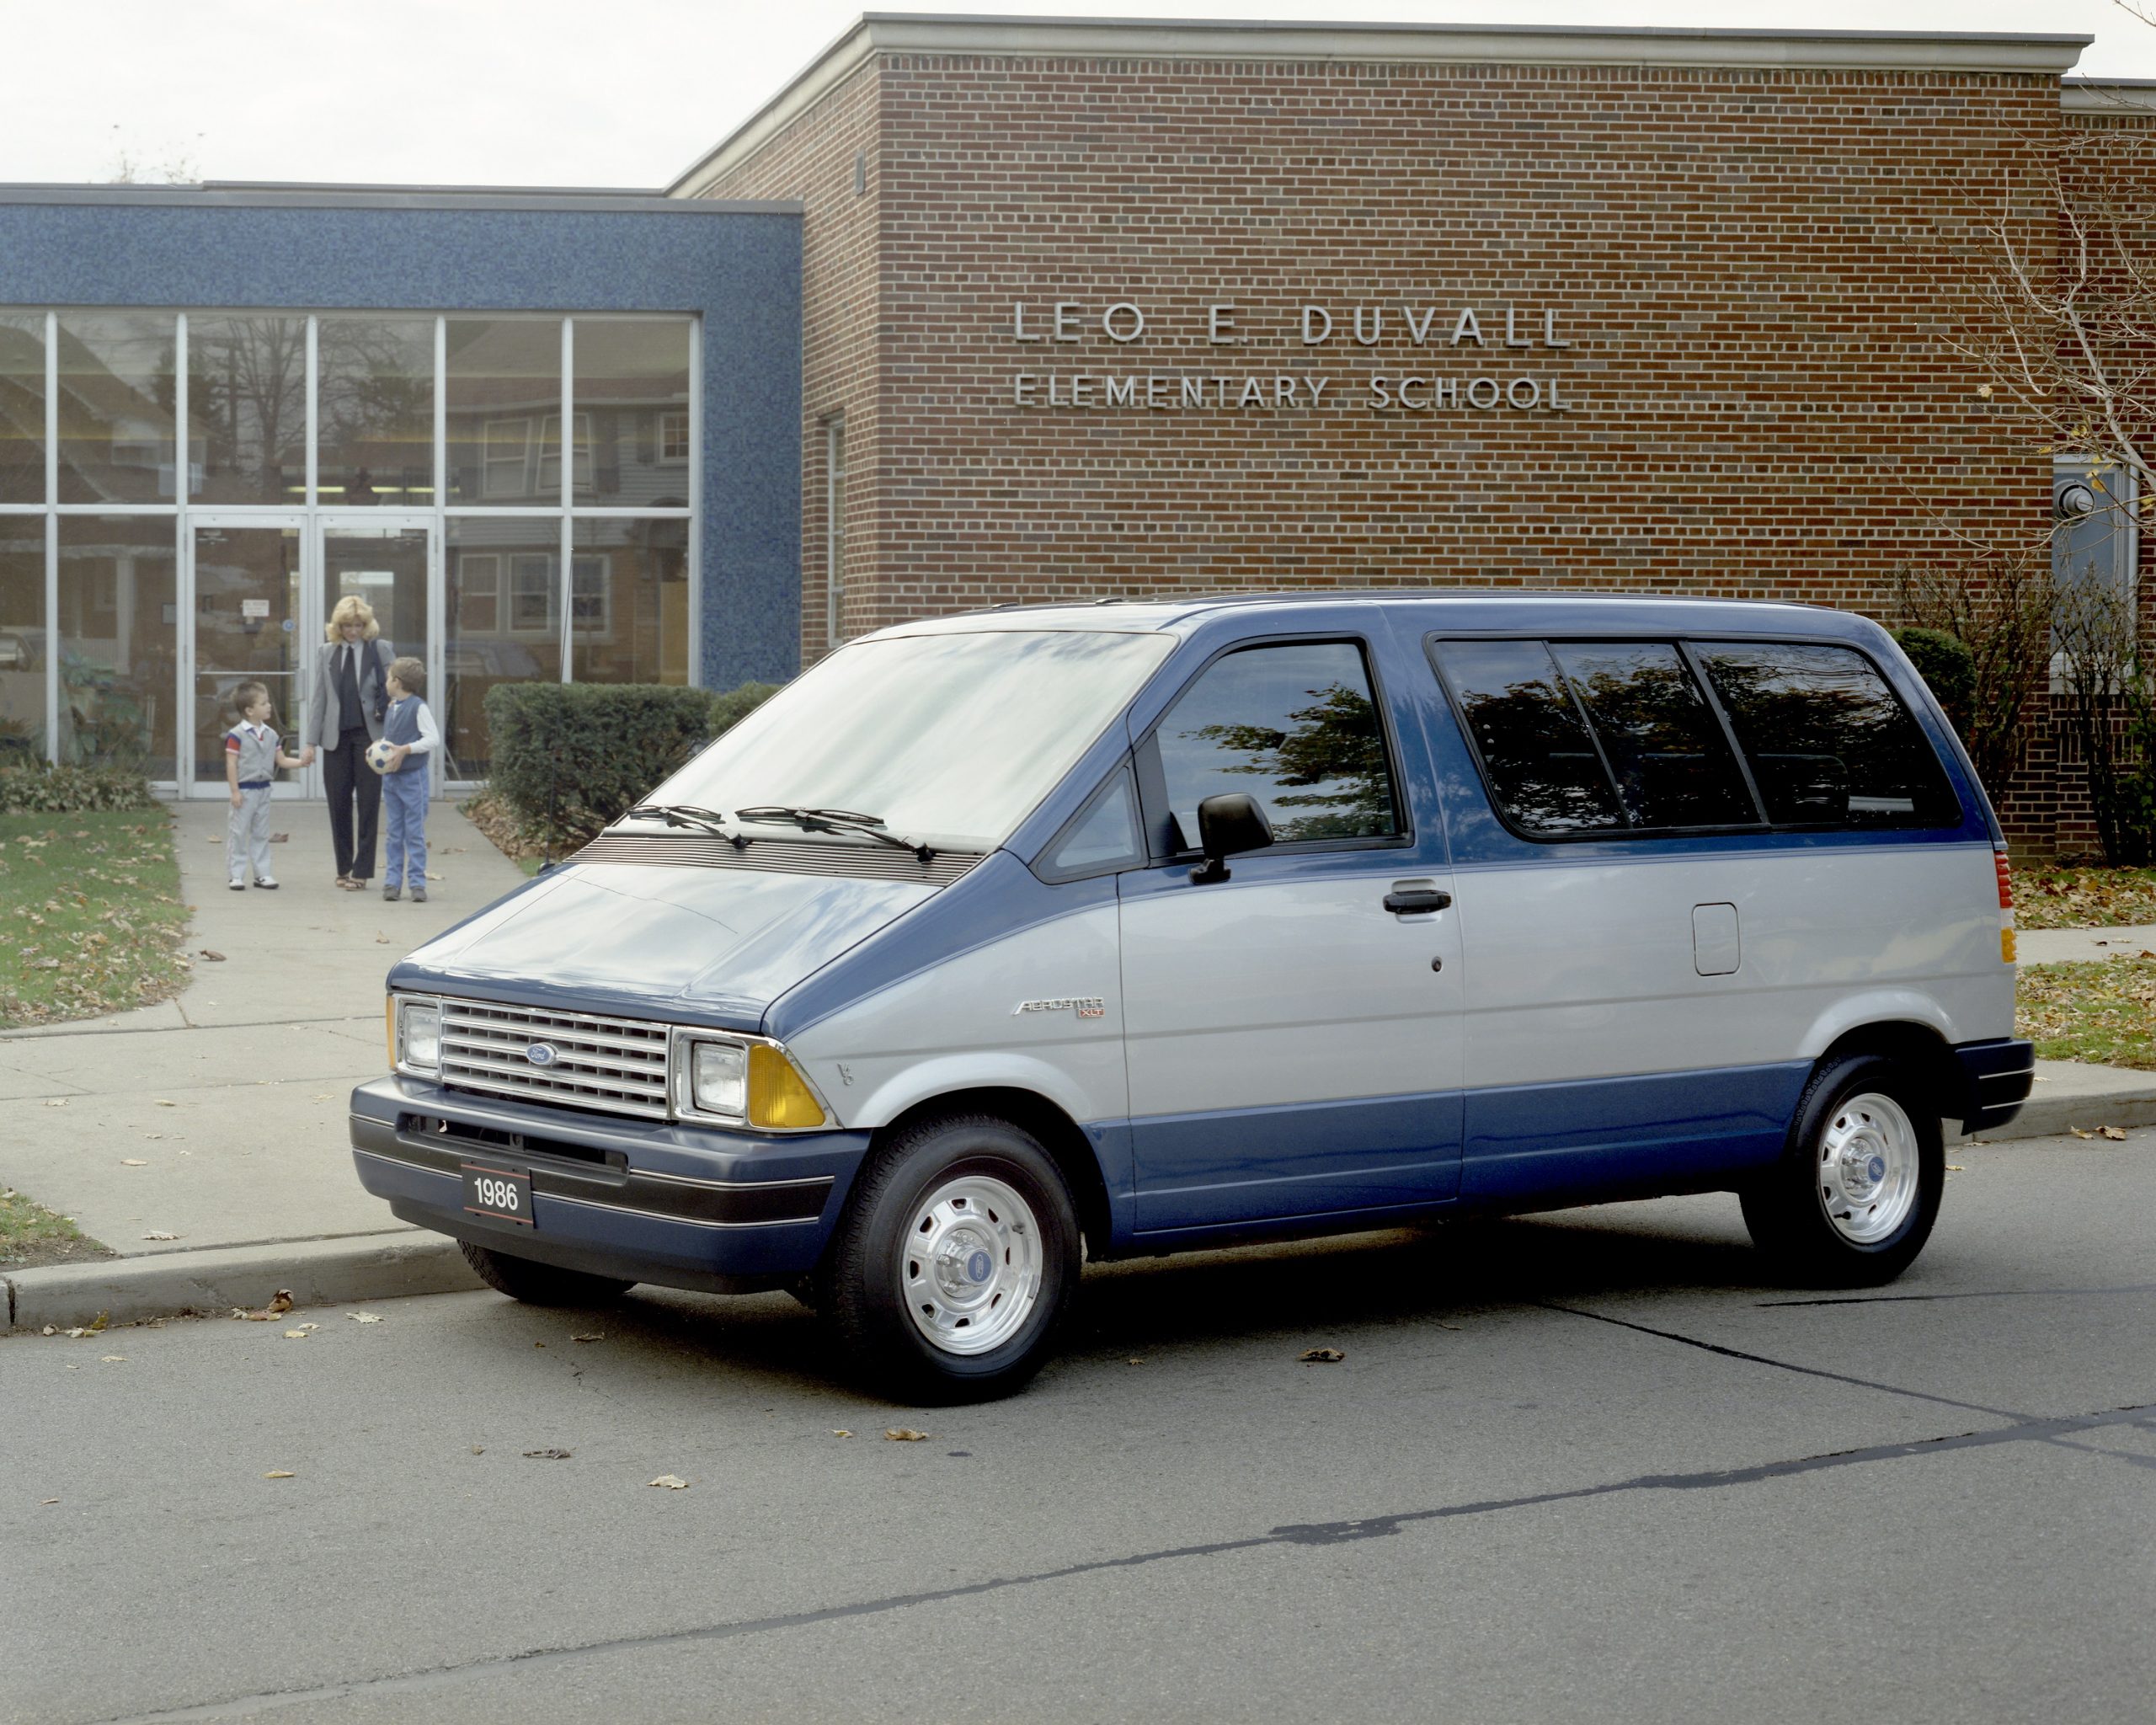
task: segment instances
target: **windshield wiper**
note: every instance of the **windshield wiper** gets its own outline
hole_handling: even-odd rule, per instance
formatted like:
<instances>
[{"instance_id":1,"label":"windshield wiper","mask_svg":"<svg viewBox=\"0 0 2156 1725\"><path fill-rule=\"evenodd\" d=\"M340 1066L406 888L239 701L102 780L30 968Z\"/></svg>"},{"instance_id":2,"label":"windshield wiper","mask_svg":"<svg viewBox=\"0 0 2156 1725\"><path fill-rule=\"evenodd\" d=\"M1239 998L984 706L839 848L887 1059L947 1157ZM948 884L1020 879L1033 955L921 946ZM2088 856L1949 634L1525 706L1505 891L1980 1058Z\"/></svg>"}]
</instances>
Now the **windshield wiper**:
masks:
<instances>
[{"instance_id":1,"label":"windshield wiper","mask_svg":"<svg viewBox=\"0 0 2156 1725\"><path fill-rule=\"evenodd\" d=\"M840 809L774 805L760 805L735 809L734 814L738 820L787 820L806 831L857 832L887 845L909 852L924 863L932 861L937 853L929 845L901 838L883 830L887 823L880 817Z\"/></svg>"},{"instance_id":2,"label":"windshield wiper","mask_svg":"<svg viewBox=\"0 0 2156 1725\"><path fill-rule=\"evenodd\" d=\"M627 810L623 819L659 820L669 826L697 830L727 841L738 850L744 849L750 841L746 836L728 830L723 824L724 816L718 811L689 804L642 804Z\"/></svg>"}]
</instances>

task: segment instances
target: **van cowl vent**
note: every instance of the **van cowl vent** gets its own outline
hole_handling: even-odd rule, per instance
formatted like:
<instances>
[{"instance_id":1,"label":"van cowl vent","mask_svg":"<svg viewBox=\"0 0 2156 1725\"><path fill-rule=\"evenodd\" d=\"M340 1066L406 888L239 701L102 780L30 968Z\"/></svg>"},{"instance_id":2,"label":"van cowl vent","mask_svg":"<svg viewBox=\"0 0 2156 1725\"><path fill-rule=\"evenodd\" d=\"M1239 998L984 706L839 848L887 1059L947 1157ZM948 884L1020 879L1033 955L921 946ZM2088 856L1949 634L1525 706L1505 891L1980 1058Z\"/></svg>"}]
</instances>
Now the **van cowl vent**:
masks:
<instances>
[{"instance_id":1,"label":"van cowl vent","mask_svg":"<svg viewBox=\"0 0 2156 1725\"><path fill-rule=\"evenodd\" d=\"M577 863L611 863L718 868L914 883L941 888L953 883L983 859L980 853L939 852L926 865L910 855L889 847L839 841L808 842L754 839L744 849L704 835L606 833L568 859Z\"/></svg>"}]
</instances>

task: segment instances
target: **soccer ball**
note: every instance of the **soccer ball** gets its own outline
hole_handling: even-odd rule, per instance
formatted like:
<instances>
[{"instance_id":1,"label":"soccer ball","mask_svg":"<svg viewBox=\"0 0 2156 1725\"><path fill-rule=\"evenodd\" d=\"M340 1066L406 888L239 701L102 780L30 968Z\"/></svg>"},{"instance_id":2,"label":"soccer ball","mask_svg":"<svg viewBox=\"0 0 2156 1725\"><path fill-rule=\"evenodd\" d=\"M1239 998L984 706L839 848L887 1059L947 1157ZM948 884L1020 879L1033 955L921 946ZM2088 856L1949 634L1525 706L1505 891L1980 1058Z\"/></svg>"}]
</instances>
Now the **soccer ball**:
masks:
<instances>
[{"instance_id":1,"label":"soccer ball","mask_svg":"<svg viewBox=\"0 0 2156 1725\"><path fill-rule=\"evenodd\" d=\"M385 774L390 770L395 745L386 740L376 740L369 745L365 753L366 762L376 774Z\"/></svg>"}]
</instances>

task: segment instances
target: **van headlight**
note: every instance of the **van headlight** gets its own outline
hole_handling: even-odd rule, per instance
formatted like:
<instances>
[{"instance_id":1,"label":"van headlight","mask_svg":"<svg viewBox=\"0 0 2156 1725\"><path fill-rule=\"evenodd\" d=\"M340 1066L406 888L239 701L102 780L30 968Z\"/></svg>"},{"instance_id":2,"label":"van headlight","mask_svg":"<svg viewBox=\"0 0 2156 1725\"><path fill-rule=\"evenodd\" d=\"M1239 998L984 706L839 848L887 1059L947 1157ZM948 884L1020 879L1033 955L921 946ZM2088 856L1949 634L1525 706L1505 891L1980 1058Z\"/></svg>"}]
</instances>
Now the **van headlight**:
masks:
<instances>
[{"instance_id":1,"label":"van headlight","mask_svg":"<svg viewBox=\"0 0 2156 1725\"><path fill-rule=\"evenodd\" d=\"M397 1070L432 1076L438 1074L440 1062L441 1010L439 1000L424 997L396 996L392 997L393 1026L392 1040L393 1063Z\"/></svg>"},{"instance_id":2,"label":"van headlight","mask_svg":"<svg viewBox=\"0 0 2156 1725\"><path fill-rule=\"evenodd\" d=\"M674 1110L676 1119L712 1121L773 1130L814 1129L825 1124L830 1117L820 1097L782 1047L763 1040L726 1037L677 1028L674 1043Z\"/></svg>"}]
</instances>

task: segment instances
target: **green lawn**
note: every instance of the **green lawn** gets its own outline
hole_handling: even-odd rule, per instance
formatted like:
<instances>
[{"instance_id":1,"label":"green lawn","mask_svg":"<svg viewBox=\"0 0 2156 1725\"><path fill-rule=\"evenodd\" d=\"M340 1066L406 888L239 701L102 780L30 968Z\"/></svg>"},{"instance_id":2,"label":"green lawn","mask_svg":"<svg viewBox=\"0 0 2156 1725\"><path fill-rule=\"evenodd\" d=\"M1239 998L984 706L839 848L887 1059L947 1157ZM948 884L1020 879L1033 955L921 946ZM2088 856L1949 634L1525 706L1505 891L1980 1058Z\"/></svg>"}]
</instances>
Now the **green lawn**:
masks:
<instances>
[{"instance_id":1,"label":"green lawn","mask_svg":"<svg viewBox=\"0 0 2156 1725\"><path fill-rule=\"evenodd\" d=\"M107 1247L82 1234L72 1220L56 1214L12 1189L0 1186L0 1270L16 1270L69 1261L109 1258L115 1255Z\"/></svg>"},{"instance_id":2,"label":"green lawn","mask_svg":"<svg viewBox=\"0 0 2156 1725\"><path fill-rule=\"evenodd\" d=\"M2081 927L2156 923L2156 868L2115 868L2095 867L2036 867L2012 871L2017 927L2032 929Z\"/></svg>"},{"instance_id":3,"label":"green lawn","mask_svg":"<svg viewBox=\"0 0 2156 1725\"><path fill-rule=\"evenodd\" d=\"M2034 1042L2038 1058L2084 1061L2156 1071L2156 960L2121 956L2098 963L2063 963L2023 967L2019 972L2017 1013L2020 1033Z\"/></svg>"},{"instance_id":4,"label":"green lawn","mask_svg":"<svg viewBox=\"0 0 2156 1725\"><path fill-rule=\"evenodd\" d=\"M0 1029L93 1017L164 999L178 991L187 975L179 943L186 926L168 817L161 811L0 815Z\"/></svg>"}]
</instances>

